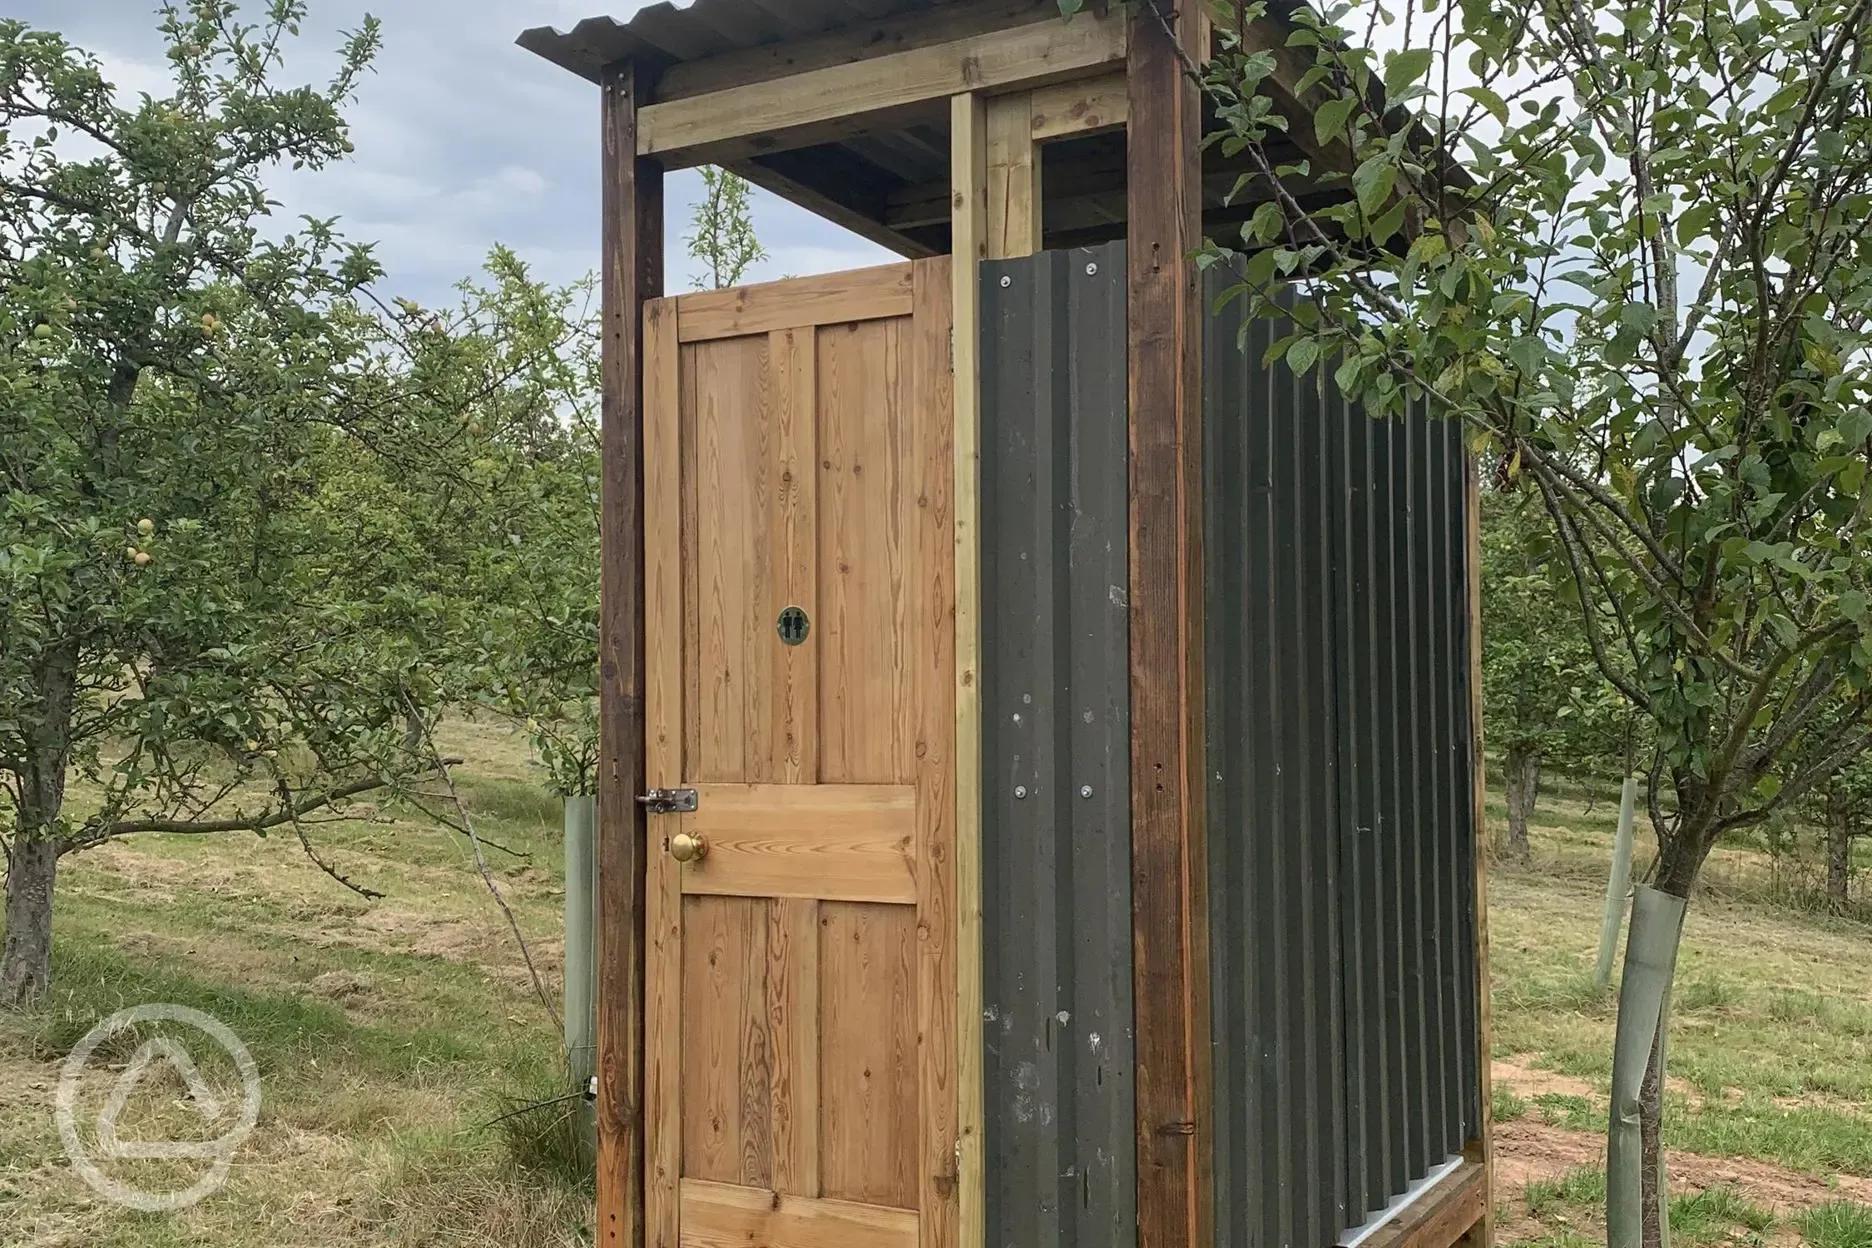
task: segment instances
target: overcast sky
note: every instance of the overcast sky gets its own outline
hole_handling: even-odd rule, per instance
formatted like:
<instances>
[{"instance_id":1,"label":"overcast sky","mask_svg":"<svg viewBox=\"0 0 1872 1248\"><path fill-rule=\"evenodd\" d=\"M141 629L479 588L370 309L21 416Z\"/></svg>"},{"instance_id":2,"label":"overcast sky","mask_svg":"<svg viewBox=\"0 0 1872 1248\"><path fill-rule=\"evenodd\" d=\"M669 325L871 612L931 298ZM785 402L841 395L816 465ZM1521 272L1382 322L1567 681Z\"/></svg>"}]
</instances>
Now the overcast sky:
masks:
<instances>
[{"instance_id":1,"label":"overcast sky","mask_svg":"<svg viewBox=\"0 0 1872 1248\"><path fill-rule=\"evenodd\" d=\"M350 113L357 152L347 164L312 175L282 173L274 182L284 213L339 217L348 238L378 241L389 292L432 303L445 297L452 282L475 271L494 242L509 244L545 278L567 282L596 268L598 261L598 88L514 46L519 30L540 24L568 28L583 17L605 12L623 19L644 5L634 0L459 0L310 0L311 19L282 80L323 82L340 30L353 28L367 10L383 20L386 45ZM7 14L56 31L97 55L120 92L167 92L155 0L7 0ZM837 270L890 260L890 253L756 189L755 227L773 257L753 275L754 280ZM667 182L669 288L686 289L696 268L683 249L688 213L701 187L696 174L684 171ZM248 21L261 20L265 0L244 0Z\"/></svg>"}]
</instances>

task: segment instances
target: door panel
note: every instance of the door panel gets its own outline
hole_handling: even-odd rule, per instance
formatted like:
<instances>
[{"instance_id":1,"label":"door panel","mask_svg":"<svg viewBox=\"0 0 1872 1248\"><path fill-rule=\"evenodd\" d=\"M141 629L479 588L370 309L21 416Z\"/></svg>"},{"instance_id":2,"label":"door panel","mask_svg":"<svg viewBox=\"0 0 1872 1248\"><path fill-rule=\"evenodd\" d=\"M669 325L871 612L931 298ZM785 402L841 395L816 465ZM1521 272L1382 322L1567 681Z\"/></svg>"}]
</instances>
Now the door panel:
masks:
<instances>
[{"instance_id":1,"label":"door panel","mask_svg":"<svg viewBox=\"0 0 1872 1248\"><path fill-rule=\"evenodd\" d=\"M887 902L913 906L916 900L916 789L908 785L715 785L698 785L699 809L680 817L680 828L709 844L707 858L680 867L683 893Z\"/></svg>"},{"instance_id":2,"label":"door panel","mask_svg":"<svg viewBox=\"0 0 1872 1248\"><path fill-rule=\"evenodd\" d=\"M648 1243L664 1248L839 1248L847 1244L937 1248L955 1243L953 732L952 403L948 260L651 302L645 320L646 628L650 784L696 789L696 811L651 817L647 890L646 1127ZM678 833L707 852L682 863L669 850Z\"/></svg>"},{"instance_id":3,"label":"door panel","mask_svg":"<svg viewBox=\"0 0 1872 1248\"><path fill-rule=\"evenodd\" d=\"M917 1200L916 1153L915 911L910 906L828 902L821 907L820 963L823 1195L891 1207L914 1208Z\"/></svg>"}]
</instances>

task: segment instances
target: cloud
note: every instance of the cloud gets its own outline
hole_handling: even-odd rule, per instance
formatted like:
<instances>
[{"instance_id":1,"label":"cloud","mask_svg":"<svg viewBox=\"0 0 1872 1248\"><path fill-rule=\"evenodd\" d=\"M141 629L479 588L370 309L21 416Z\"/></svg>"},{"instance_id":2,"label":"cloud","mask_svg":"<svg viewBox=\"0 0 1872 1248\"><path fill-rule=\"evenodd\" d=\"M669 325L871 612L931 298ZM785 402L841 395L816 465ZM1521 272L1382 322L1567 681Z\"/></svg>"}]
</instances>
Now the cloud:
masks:
<instances>
[{"instance_id":1,"label":"cloud","mask_svg":"<svg viewBox=\"0 0 1872 1248\"><path fill-rule=\"evenodd\" d=\"M342 233L359 241L374 240L391 290L429 304L447 300L453 283L475 272L494 243L510 245L546 279L571 282L599 266L598 101L595 87L513 45L521 28L545 24L564 27L606 7L600 0L372 0L368 7L384 19L385 49L349 112L356 153L348 162L320 172L281 170L270 180L285 230L301 215L338 216ZM167 93L169 77L151 0L13 0L14 15L36 26L53 29L100 57L106 73L125 96ZM753 192L756 229L773 258L754 273L755 281L883 263L890 253L763 191ZM329 78L341 31L356 27L367 0L319 0L287 62L286 80L320 83ZM698 176L687 171L670 175L666 187L669 290L687 289L698 268L685 251L689 211L701 191ZM246 0L247 20L260 19L260 0ZM627 2L612 10L623 17L642 5Z\"/></svg>"}]
</instances>

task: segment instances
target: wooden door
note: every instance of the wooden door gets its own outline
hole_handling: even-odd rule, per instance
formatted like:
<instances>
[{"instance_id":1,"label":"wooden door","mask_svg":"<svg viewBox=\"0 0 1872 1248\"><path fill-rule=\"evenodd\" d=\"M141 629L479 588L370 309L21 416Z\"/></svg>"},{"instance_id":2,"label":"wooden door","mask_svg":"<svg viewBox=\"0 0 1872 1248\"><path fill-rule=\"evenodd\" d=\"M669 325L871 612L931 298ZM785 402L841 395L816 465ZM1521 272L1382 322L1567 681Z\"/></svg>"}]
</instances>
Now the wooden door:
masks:
<instances>
[{"instance_id":1,"label":"wooden door","mask_svg":"<svg viewBox=\"0 0 1872 1248\"><path fill-rule=\"evenodd\" d=\"M697 810L649 817L646 1042L647 1241L658 1248L913 1248L955 1243L954 666L950 309L949 262L941 260L654 301L645 308L645 398L648 778L653 787L695 789Z\"/></svg>"}]
</instances>

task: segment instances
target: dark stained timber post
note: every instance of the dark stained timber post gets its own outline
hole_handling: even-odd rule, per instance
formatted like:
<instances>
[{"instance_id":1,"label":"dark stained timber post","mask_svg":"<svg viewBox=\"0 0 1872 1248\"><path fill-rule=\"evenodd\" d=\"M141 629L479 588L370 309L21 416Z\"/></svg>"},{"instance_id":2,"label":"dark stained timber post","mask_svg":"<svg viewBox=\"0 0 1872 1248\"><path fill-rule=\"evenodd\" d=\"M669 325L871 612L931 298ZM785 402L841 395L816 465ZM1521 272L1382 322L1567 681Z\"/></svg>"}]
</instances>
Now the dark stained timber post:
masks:
<instances>
[{"instance_id":1,"label":"dark stained timber post","mask_svg":"<svg viewBox=\"0 0 1872 1248\"><path fill-rule=\"evenodd\" d=\"M1127 71L1129 100L1128 219L1130 641L1133 921L1136 1040L1137 1220L1141 1248L1181 1248L1212 1243L1212 1147L1204 782L1201 362L1201 290L1193 255L1200 243L1200 99L1189 68L1206 54L1207 23L1198 4L1145 0L1132 11Z\"/></svg>"},{"instance_id":2,"label":"dark stained timber post","mask_svg":"<svg viewBox=\"0 0 1872 1248\"><path fill-rule=\"evenodd\" d=\"M644 1224L644 908L646 827L637 796L645 790L645 702L642 390L643 303L663 293L663 170L657 162L637 157L637 116L646 83L638 67L625 63L607 69L602 82L602 318L600 733L597 936L598 944L597 1207L599 1242L605 1248L640 1248Z\"/></svg>"}]
</instances>

